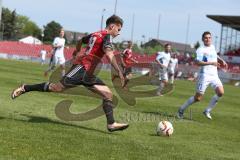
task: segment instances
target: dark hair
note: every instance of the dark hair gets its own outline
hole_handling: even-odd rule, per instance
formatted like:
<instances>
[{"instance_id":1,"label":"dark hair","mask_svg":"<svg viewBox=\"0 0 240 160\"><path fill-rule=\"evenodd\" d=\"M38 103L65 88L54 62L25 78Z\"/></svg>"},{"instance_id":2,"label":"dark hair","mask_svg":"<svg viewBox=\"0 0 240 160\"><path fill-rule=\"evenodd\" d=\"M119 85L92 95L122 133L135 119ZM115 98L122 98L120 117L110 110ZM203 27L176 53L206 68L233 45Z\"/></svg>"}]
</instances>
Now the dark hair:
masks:
<instances>
[{"instance_id":1,"label":"dark hair","mask_svg":"<svg viewBox=\"0 0 240 160\"><path fill-rule=\"evenodd\" d=\"M128 45L128 47L131 47L133 45L132 41L127 41Z\"/></svg>"},{"instance_id":2,"label":"dark hair","mask_svg":"<svg viewBox=\"0 0 240 160\"><path fill-rule=\"evenodd\" d=\"M167 42L164 46L165 49L167 46L172 46L168 43Z\"/></svg>"},{"instance_id":3,"label":"dark hair","mask_svg":"<svg viewBox=\"0 0 240 160\"><path fill-rule=\"evenodd\" d=\"M205 31L202 35L202 41L204 39L205 35L209 35L207 34L211 35L212 34L208 31Z\"/></svg>"},{"instance_id":4,"label":"dark hair","mask_svg":"<svg viewBox=\"0 0 240 160\"><path fill-rule=\"evenodd\" d=\"M61 33L61 31L64 31L64 28L60 28L59 33Z\"/></svg>"},{"instance_id":5,"label":"dark hair","mask_svg":"<svg viewBox=\"0 0 240 160\"><path fill-rule=\"evenodd\" d=\"M106 22L106 26L109 26L111 24L121 24L119 25L123 26L123 21L120 17L116 15L113 15L107 19Z\"/></svg>"}]
</instances>

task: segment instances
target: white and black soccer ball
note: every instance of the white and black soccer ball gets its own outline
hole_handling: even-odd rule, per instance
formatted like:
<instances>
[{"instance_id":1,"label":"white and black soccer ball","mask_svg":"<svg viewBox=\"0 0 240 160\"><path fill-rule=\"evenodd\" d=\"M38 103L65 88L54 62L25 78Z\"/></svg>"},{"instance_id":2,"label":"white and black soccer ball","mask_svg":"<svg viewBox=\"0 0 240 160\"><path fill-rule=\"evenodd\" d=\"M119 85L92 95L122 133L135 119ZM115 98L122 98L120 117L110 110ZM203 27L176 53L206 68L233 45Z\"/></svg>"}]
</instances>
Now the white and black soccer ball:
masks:
<instances>
[{"instance_id":1,"label":"white and black soccer ball","mask_svg":"<svg viewBox=\"0 0 240 160\"><path fill-rule=\"evenodd\" d=\"M173 124L172 126L171 122L167 121L163 121L159 122L159 123L157 127L157 135L170 136L173 134L174 129L173 128Z\"/></svg>"}]
</instances>

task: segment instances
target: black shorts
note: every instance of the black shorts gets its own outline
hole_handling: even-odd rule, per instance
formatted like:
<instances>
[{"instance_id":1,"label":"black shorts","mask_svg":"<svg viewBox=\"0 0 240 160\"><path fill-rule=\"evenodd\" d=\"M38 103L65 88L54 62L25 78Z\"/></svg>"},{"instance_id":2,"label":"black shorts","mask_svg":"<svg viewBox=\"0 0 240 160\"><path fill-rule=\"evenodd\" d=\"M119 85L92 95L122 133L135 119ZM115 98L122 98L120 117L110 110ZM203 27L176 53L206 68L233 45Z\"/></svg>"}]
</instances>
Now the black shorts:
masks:
<instances>
[{"instance_id":1,"label":"black shorts","mask_svg":"<svg viewBox=\"0 0 240 160\"><path fill-rule=\"evenodd\" d=\"M122 64L123 71L123 75L126 76L131 73L132 73L132 67L124 67Z\"/></svg>"},{"instance_id":2,"label":"black shorts","mask_svg":"<svg viewBox=\"0 0 240 160\"><path fill-rule=\"evenodd\" d=\"M88 75L86 70L85 69L82 65L73 65L71 68L60 81L64 87L69 88L75 87L79 85L82 85L86 87L92 87L94 85L105 85L99 78L93 75Z\"/></svg>"}]
</instances>

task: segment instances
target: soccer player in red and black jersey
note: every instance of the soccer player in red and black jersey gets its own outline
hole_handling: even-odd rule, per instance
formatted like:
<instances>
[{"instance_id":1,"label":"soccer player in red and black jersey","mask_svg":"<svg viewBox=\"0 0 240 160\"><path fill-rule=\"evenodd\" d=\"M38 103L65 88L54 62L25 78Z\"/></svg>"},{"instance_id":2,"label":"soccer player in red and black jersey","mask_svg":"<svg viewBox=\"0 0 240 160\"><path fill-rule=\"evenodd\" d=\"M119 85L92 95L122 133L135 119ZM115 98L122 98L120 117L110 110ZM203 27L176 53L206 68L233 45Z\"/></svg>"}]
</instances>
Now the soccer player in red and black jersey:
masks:
<instances>
[{"instance_id":1,"label":"soccer player in red and black jersey","mask_svg":"<svg viewBox=\"0 0 240 160\"><path fill-rule=\"evenodd\" d=\"M123 52L121 55L122 68L123 68L124 75L127 79L128 81L132 76L132 67L133 63L139 63L133 58L132 51L132 47L133 45L131 41L128 41L128 46Z\"/></svg>"},{"instance_id":2,"label":"soccer player in red and black jersey","mask_svg":"<svg viewBox=\"0 0 240 160\"><path fill-rule=\"evenodd\" d=\"M120 57L121 61L121 65L123 73L123 75L125 78L126 79L124 87L128 84L127 83L132 76L132 67L133 63L138 63L138 61L137 61L133 58L132 49L132 45L133 47L132 41L128 41L128 45L126 49L121 53ZM113 82L115 78L119 77L119 76L114 74L113 76L112 74L112 80Z\"/></svg>"},{"instance_id":3,"label":"soccer player in red and black jersey","mask_svg":"<svg viewBox=\"0 0 240 160\"><path fill-rule=\"evenodd\" d=\"M112 101L113 95L109 87L104 84L99 78L94 75L95 68L99 64L102 57L106 55L112 65L117 72L121 80L122 85L124 87L125 79L116 61L115 57L113 53L113 49L112 38L118 36L121 29L123 25L123 21L119 16L113 15L106 20L106 26L105 30L93 33L89 35L82 38L77 44L76 49L73 53L73 66L58 83L51 83L47 82L38 84L30 85L22 85L16 89L12 93L12 100L24 93L33 91L50 92L60 92L68 88L74 87L80 85L82 85L103 97L103 109L106 115L107 121L107 128L110 132L119 130L123 130L127 128L129 124L115 122L113 114L113 103ZM78 55L81 49L82 44L87 44L87 48L84 55Z\"/></svg>"}]
</instances>

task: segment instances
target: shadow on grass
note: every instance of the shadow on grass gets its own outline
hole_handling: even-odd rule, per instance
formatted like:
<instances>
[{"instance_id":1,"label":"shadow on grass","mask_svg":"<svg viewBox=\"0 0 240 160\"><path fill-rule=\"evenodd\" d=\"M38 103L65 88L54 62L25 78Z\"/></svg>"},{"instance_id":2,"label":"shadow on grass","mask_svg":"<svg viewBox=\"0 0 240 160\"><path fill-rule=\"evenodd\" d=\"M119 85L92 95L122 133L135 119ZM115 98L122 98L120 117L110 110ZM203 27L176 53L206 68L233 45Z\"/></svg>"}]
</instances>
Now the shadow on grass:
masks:
<instances>
[{"instance_id":1,"label":"shadow on grass","mask_svg":"<svg viewBox=\"0 0 240 160\"><path fill-rule=\"evenodd\" d=\"M12 117L13 118L9 117L0 117L0 120L6 119L18 121L22 122L39 123L46 123L51 124L62 125L70 127L74 127L90 131L97 132L105 134L110 134L117 135L115 132L114 134L109 132L96 129L82 126L77 125L68 123L66 123L55 120L50 119L46 117L37 116L25 114L21 114L20 115L29 118L25 120L23 119L19 119Z\"/></svg>"},{"instance_id":2,"label":"shadow on grass","mask_svg":"<svg viewBox=\"0 0 240 160\"><path fill-rule=\"evenodd\" d=\"M5 119L4 117L0 117L0 120Z\"/></svg>"},{"instance_id":3,"label":"shadow on grass","mask_svg":"<svg viewBox=\"0 0 240 160\"><path fill-rule=\"evenodd\" d=\"M152 134L154 133L150 134L149 135L149 136L154 137L160 137L156 134Z\"/></svg>"},{"instance_id":4,"label":"shadow on grass","mask_svg":"<svg viewBox=\"0 0 240 160\"><path fill-rule=\"evenodd\" d=\"M161 116L170 117L176 118L176 115L172 113L162 112L154 112L142 111L142 113L149 114L157 115Z\"/></svg>"},{"instance_id":5,"label":"shadow on grass","mask_svg":"<svg viewBox=\"0 0 240 160\"><path fill-rule=\"evenodd\" d=\"M149 136L154 137L160 138L164 138L171 139L172 136L159 135L155 134L149 134Z\"/></svg>"},{"instance_id":6,"label":"shadow on grass","mask_svg":"<svg viewBox=\"0 0 240 160\"><path fill-rule=\"evenodd\" d=\"M173 113L161 112L152 112L142 111L142 113L154 115L162 117L168 119L169 118L176 121L188 120L189 121L195 121L193 119L186 117L182 118L184 119L180 119L176 116L177 115Z\"/></svg>"}]
</instances>

